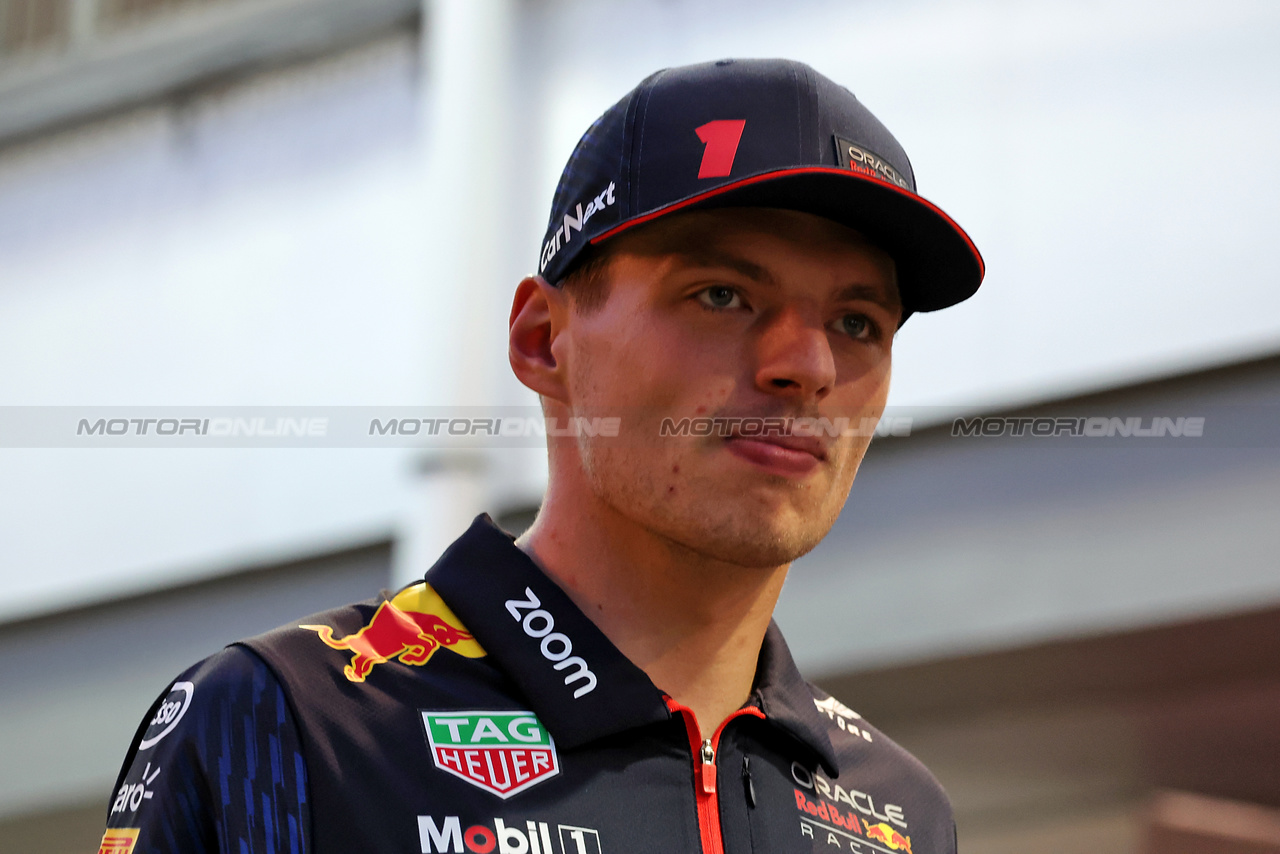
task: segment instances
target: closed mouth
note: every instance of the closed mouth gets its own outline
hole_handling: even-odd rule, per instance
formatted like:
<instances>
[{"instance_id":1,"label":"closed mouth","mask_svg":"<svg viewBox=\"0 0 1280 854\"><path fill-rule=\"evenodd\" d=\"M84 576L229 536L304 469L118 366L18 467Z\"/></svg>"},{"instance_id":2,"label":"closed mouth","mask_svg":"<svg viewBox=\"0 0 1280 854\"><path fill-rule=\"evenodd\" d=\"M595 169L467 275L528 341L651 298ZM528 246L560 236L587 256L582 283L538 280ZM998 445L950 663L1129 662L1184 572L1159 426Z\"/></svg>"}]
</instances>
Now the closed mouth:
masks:
<instances>
[{"instance_id":1,"label":"closed mouth","mask_svg":"<svg viewBox=\"0 0 1280 854\"><path fill-rule=\"evenodd\" d=\"M731 433L725 441L743 440L771 444L788 450L806 453L811 455L820 461L825 461L827 457L827 449L824 443L817 437L811 437L788 435L747 435L740 433Z\"/></svg>"}]
</instances>

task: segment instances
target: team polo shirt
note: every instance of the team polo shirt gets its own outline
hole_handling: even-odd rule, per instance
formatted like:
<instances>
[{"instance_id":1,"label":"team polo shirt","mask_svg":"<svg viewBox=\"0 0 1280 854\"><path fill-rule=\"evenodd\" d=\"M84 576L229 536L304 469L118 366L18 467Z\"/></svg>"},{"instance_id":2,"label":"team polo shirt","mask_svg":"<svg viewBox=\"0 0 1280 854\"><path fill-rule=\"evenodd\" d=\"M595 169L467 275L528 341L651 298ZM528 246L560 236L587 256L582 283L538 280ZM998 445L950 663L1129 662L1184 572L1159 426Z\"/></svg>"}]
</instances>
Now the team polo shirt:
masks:
<instances>
[{"instance_id":1,"label":"team polo shirt","mask_svg":"<svg viewBox=\"0 0 1280 854\"><path fill-rule=\"evenodd\" d=\"M752 692L744 706L712 732L650 681L487 516L481 516L419 582L395 593L317 614L232 646L181 675L157 701L136 734L111 801L103 852L316 852L380 852L473 854L618 854L624 852L943 854L955 851L954 819L943 789L921 764L854 712L803 680L775 624L765 635Z\"/></svg>"}]
</instances>

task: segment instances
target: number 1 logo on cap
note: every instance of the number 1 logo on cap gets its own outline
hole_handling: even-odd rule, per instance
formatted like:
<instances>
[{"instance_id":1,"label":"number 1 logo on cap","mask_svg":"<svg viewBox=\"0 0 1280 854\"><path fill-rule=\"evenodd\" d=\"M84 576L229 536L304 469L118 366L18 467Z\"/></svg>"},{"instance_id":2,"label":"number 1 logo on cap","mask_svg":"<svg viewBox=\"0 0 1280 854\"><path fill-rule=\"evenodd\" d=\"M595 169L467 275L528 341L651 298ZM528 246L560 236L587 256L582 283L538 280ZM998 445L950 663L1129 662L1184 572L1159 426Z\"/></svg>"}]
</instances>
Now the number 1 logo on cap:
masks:
<instances>
[{"instance_id":1,"label":"number 1 logo on cap","mask_svg":"<svg viewBox=\"0 0 1280 854\"><path fill-rule=\"evenodd\" d=\"M729 176L745 125L745 120L715 120L702 125L695 129L698 136L705 146L697 179Z\"/></svg>"}]
</instances>

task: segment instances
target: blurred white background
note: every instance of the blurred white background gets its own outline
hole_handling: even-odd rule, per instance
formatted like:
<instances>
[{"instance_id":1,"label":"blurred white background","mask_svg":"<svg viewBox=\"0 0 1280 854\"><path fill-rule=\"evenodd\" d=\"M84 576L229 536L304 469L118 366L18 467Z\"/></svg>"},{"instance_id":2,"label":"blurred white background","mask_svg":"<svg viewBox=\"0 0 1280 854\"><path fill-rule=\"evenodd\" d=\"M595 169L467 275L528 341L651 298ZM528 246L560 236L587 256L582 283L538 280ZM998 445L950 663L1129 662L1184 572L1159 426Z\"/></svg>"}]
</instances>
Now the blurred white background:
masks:
<instances>
[{"instance_id":1,"label":"blurred white background","mask_svg":"<svg viewBox=\"0 0 1280 854\"><path fill-rule=\"evenodd\" d=\"M276 70L228 76L61 130L25 132L0 154L0 405L372 405L530 402L504 378L501 332L514 282L532 268L558 173L582 128L654 68L724 56L794 56L850 87L893 130L912 157L922 191L972 233L990 271L979 296L950 311L915 317L899 338L892 404L966 410L1045 399L1266 353L1280 345L1280 257L1266 251L1280 182L1280 7L1268 2L1181 3L1139 0L1042 4L1004 0L885 2L563 2L506 3L460 13L440 51L408 29ZM416 494L405 453L370 451L97 451L0 449L1 614L18 615L111 590L134 589L314 542L356 541L398 528ZM230 12L324 4L208 1L158 9L135 28L219 23ZM45 58L16 55L6 63L15 79Z\"/></svg>"},{"instance_id":2,"label":"blurred white background","mask_svg":"<svg viewBox=\"0 0 1280 854\"><path fill-rule=\"evenodd\" d=\"M557 176L579 135L596 116L655 68L728 56L784 56L804 61L850 88L892 130L911 156L921 192L963 224L985 256L989 276L975 298L941 314L915 316L898 337L892 405L929 407L934 416L1025 407L1264 359L1280 350L1280 255L1271 251L1280 183L1280 6L1268 0L1127 0L1038 3L1027 0L737 0L227 0L0 0L0 406L423 406L532 404L504 365L504 324L515 282L533 268ZM0 447L0 618L18 631L78 611L269 565L385 545L388 583L419 575L476 511L525 513L537 504L545 475L540 450L492 450L480 468L403 449L105 449ZM1015 551L995 552L984 527L957 570L943 562L958 516L930 530L882 528L831 542L880 555L865 589L888 601L926 583L948 616L885 623L867 636L803 622L839 554L817 553L779 616L795 623L800 659L826 674L1143 624L1200 610L1220 614L1280 602L1280 572L1259 537L1278 482L1273 450L1214 471L1211 506L1252 509L1198 530L1149 505L1143 522L1097 506L1087 518L1043 497L990 508L985 520L1045 508ZM1073 588L1083 549L1104 518L1127 520L1100 540L1137 555L1179 528L1216 555L1234 543L1250 547L1221 597L1213 573L1134 563L1129 591L1105 608L1106 590ZM55 760L38 786L0 791L0 819L102 800L128 737L108 728L90 771L66 777ZM1045 573L1044 590L984 610L973 580L1002 591L1026 561ZM1137 476L1095 489L1133 495L1153 482ZM1194 466L1173 455L1154 464L1156 479ZM39 715L40 701L9 696L13 715ZM904 541L920 544L910 571L895 572ZM1100 558L1090 585L1116 578L1116 565ZM136 719L151 698L142 688L120 719Z\"/></svg>"}]
</instances>

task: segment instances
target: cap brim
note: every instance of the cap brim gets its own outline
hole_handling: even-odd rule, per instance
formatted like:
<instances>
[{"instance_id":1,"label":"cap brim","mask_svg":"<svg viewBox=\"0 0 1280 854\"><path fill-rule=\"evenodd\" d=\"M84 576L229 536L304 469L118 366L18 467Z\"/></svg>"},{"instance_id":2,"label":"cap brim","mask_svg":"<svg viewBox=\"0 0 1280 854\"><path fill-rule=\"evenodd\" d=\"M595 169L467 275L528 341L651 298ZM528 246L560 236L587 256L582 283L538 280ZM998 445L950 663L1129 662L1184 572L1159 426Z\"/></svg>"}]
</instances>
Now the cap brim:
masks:
<instances>
[{"instance_id":1,"label":"cap brim","mask_svg":"<svg viewBox=\"0 0 1280 854\"><path fill-rule=\"evenodd\" d=\"M629 229L676 212L724 207L765 207L795 210L821 216L858 230L891 255L897 264L900 294L906 312L939 310L971 297L981 284L985 270L983 259L967 233L937 206L910 191L839 168L815 166L793 168L748 176L689 197L614 226L591 240L593 245Z\"/></svg>"}]
</instances>

